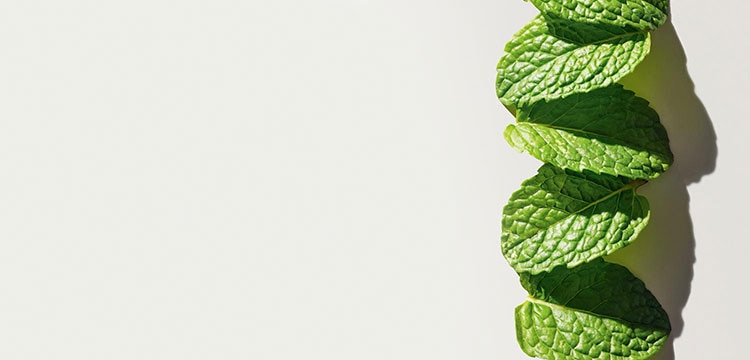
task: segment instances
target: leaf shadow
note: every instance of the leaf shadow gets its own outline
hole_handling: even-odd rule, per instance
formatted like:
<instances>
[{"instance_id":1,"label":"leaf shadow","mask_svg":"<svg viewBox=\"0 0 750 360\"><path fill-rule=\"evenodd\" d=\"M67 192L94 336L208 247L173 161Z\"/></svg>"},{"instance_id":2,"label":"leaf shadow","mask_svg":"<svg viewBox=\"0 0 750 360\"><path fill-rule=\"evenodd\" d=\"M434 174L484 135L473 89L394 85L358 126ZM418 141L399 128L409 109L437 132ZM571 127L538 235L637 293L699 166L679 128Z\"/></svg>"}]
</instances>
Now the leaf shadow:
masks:
<instances>
[{"instance_id":1,"label":"leaf shadow","mask_svg":"<svg viewBox=\"0 0 750 360\"><path fill-rule=\"evenodd\" d=\"M690 198L686 186L700 181L702 177L714 171L718 152L715 133L712 123L704 106L694 91L694 85L687 71L687 57L674 27L670 20L652 33L652 53L629 75L621 81L623 85L650 101L652 107L658 112L670 139L670 145L675 156L674 164L666 173L642 187L639 192L649 200L651 211L650 223L633 244L608 257L612 261L625 265L642 280L662 304L670 318L672 326L671 336L660 352L651 359L658 360L675 360L674 342L682 333L684 326L682 312L690 295L695 257L695 239L689 209Z\"/></svg>"}]
</instances>

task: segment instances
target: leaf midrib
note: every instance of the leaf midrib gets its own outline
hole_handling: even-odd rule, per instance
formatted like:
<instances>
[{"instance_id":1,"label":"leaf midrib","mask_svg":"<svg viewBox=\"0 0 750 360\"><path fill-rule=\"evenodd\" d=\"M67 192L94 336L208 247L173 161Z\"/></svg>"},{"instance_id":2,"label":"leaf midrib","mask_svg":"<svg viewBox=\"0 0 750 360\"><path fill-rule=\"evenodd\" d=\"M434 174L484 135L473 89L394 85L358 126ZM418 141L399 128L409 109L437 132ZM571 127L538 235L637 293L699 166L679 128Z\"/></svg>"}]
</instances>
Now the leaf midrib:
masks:
<instances>
[{"instance_id":1,"label":"leaf midrib","mask_svg":"<svg viewBox=\"0 0 750 360\"><path fill-rule=\"evenodd\" d=\"M610 139L619 143L624 146L626 146L635 149L640 145L613 136L608 134L604 134L591 131L584 130L549 124L538 123L534 122L525 121L523 122L518 122L518 125L524 124L532 127L547 128L555 130L559 130L566 131L572 133L578 133L600 137Z\"/></svg>"},{"instance_id":2,"label":"leaf midrib","mask_svg":"<svg viewBox=\"0 0 750 360\"><path fill-rule=\"evenodd\" d=\"M552 34L548 26L548 34L551 36L562 40L578 46L579 48L584 46L595 45L600 45L605 43L614 42L623 38L628 37L633 37L636 35L648 35L649 31L642 30L634 32L630 32L613 36L605 39L594 41L595 42L578 43L572 40Z\"/></svg>"},{"instance_id":3,"label":"leaf midrib","mask_svg":"<svg viewBox=\"0 0 750 360\"><path fill-rule=\"evenodd\" d=\"M508 250L510 250L516 247L521 244L526 240L530 239L536 236L541 232L549 229L571 217L577 215L586 210L608 199L625 191L636 188L646 183L646 180L640 179L635 179L615 191L611 192L605 196L592 202L585 206L573 212L568 213L567 215L545 227L533 233L527 237L523 238L520 242L509 247Z\"/></svg>"},{"instance_id":4,"label":"leaf midrib","mask_svg":"<svg viewBox=\"0 0 750 360\"><path fill-rule=\"evenodd\" d=\"M661 330L667 332L669 332L671 329L664 328L653 325L632 322L618 317L607 315L599 314L589 311L582 309L575 308L553 303L540 299L534 297L529 294L527 301L531 303L549 307L563 311L570 311L582 313L595 317L600 318L605 318L617 321L624 324L634 327L642 327L656 331Z\"/></svg>"},{"instance_id":5,"label":"leaf midrib","mask_svg":"<svg viewBox=\"0 0 750 360\"><path fill-rule=\"evenodd\" d=\"M635 32L631 32L617 35L597 41L584 43L579 43L567 38L554 35L551 30L546 19L542 19L544 30L537 35L531 36L516 44L516 49L520 48L524 48L526 44L534 44L539 36L545 36L560 40L573 46L569 49L564 50L561 54L554 54L554 57L538 66L534 65L535 69L524 78L538 71L543 67L548 64L563 56L568 55L577 50L587 46L596 46L608 43L613 43L617 40L638 35L648 35L649 31L643 30ZM515 89L522 80L515 82L505 91L503 96ZM533 47L532 52L538 52L541 50L537 47ZM507 51L510 55L513 51ZM522 53L528 52L525 49ZM518 55L513 57L517 59Z\"/></svg>"}]
</instances>

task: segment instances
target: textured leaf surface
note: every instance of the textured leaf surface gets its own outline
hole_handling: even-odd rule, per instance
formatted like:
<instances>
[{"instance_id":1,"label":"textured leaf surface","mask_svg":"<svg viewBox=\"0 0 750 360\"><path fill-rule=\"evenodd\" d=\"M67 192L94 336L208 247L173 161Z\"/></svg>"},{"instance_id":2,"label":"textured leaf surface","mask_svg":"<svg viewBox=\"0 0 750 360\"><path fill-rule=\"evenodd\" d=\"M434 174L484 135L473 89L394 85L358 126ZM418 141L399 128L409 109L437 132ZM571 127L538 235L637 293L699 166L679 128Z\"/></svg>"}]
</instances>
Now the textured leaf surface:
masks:
<instances>
[{"instance_id":1,"label":"textured leaf surface","mask_svg":"<svg viewBox=\"0 0 750 360\"><path fill-rule=\"evenodd\" d=\"M649 217L648 201L635 193L635 188L644 182L640 180L632 181L626 178L588 172L581 173L560 169L547 163L538 170L538 174L524 182L519 190L515 192L503 210L502 223L501 250L511 266L518 272L538 273L563 264L572 267L610 253L631 243L646 225Z\"/></svg>"},{"instance_id":2,"label":"textured leaf surface","mask_svg":"<svg viewBox=\"0 0 750 360\"><path fill-rule=\"evenodd\" d=\"M598 259L571 269L557 268L548 273L533 275L526 273L521 275L522 284L530 294L530 299L516 309L516 327L518 340L522 348L528 355L550 359L645 359L657 352L669 335L671 328L667 314L641 281L635 277L624 267Z\"/></svg>"},{"instance_id":3,"label":"textured leaf surface","mask_svg":"<svg viewBox=\"0 0 750 360\"><path fill-rule=\"evenodd\" d=\"M562 168L578 171L589 170L595 172L634 178L653 179L668 169L673 160L666 131L659 121L658 114L649 106L647 101L626 90L619 83L584 94L575 94L562 99L538 102L519 108L517 114L518 124L511 124L506 128L505 139L517 150L527 152L538 159Z\"/></svg>"},{"instance_id":4,"label":"textured leaf surface","mask_svg":"<svg viewBox=\"0 0 750 360\"><path fill-rule=\"evenodd\" d=\"M583 38L578 43L554 36L544 17L538 16L515 35L505 48L506 53L498 62L496 87L498 97L503 104L510 106L526 103L532 103L542 99L553 99L575 93L579 93L610 85L629 73L649 53L650 43L649 33L626 34L587 44L579 44L592 39Z\"/></svg>"},{"instance_id":5,"label":"textured leaf surface","mask_svg":"<svg viewBox=\"0 0 750 360\"><path fill-rule=\"evenodd\" d=\"M558 17L552 13L543 15L548 27L550 34L559 38L581 45L607 42L616 38L640 32L626 27L621 27L609 24L601 23L589 23L572 21L568 19Z\"/></svg>"},{"instance_id":6,"label":"textured leaf surface","mask_svg":"<svg viewBox=\"0 0 750 360\"><path fill-rule=\"evenodd\" d=\"M653 30L665 22L669 8L669 0L537 0L530 0L542 13L568 19L576 22L606 24L625 28L631 31Z\"/></svg>"}]
</instances>

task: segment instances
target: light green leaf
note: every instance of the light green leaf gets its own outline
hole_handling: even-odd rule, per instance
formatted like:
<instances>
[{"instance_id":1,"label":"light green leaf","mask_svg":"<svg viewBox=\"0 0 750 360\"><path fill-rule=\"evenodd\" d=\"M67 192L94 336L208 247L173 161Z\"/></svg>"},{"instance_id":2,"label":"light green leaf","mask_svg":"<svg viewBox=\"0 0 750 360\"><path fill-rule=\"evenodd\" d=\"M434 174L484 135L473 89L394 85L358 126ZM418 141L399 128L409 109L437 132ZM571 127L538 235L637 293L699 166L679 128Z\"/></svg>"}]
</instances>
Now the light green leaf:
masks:
<instances>
[{"instance_id":1,"label":"light green leaf","mask_svg":"<svg viewBox=\"0 0 750 360\"><path fill-rule=\"evenodd\" d=\"M571 269L557 268L548 273L533 275L527 273L521 274L522 285L530 294L530 299L518 307L515 313L517 337L522 348L528 355L548 359L600 360L645 359L656 353L666 340L671 330L668 316L657 300L648 290L645 285L624 267L598 259Z\"/></svg>"},{"instance_id":2,"label":"light green leaf","mask_svg":"<svg viewBox=\"0 0 750 360\"><path fill-rule=\"evenodd\" d=\"M646 225L650 214L647 199L636 194L635 189L643 184L644 180L635 180L585 171L580 173L561 169L545 163L535 176L524 181L520 189L513 194L503 210L502 223L501 250L511 266L518 272L538 273L563 264L571 267L611 253L631 243Z\"/></svg>"},{"instance_id":3,"label":"light green leaf","mask_svg":"<svg viewBox=\"0 0 750 360\"><path fill-rule=\"evenodd\" d=\"M665 22L669 9L669 0L530 0L543 14L558 17L581 23L587 23L606 24L624 28L631 32L646 30L653 30Z\"/></svg>"},{"instance_id":4,"label":"light green leaf","mask_svg":"<svg viewBox=\"0 0 750 360\"><path fill-rule=\"evenodd\" d=\"M532 103L542 99L551 99L563 97L570 94L584 92L610 85L629 73L649 52L651 36L647 33L639 33L619 35L604 40L583 44L557 37L552 34L546 20L542 16L538 16L515 35L505 48L506 53L498 63L496 89L500 101L507 106L513 106L525 103ZM581 41L592 40L584 37Z\"/></svg>"},{"instance_id":5,"label":"light green leaf","mask_svg":"<svg viewBox=\"0 0 750 360\"><path fill-rule=\"evenodd\" d=\"M647 101L626 90L619 83L584 94L575 94L562 99L538 102L519 108L517 114L518 123L507 126L504 135L509 144L519 151L526 152L540 160L562 168L578 171L589 170L595 172L634 178L653 179L668 169L673 160L666 131L659 121L658 114L649 106Z\"/></svg>"},{"instance_id":6,"label":"light green leaf","mask_svg":"<svg viewBox=\"0 0 750 360\"><path fill-rule=\"evenodd\" d=\"M632 29L620 27L608 24L596 23L577 22L567 19L558 17L553 14L544 14L543 16L550 32L553 36L581 45L610 41L615 38L629 35L641 31L633 31Z\"/></svg>"}]
</instances>

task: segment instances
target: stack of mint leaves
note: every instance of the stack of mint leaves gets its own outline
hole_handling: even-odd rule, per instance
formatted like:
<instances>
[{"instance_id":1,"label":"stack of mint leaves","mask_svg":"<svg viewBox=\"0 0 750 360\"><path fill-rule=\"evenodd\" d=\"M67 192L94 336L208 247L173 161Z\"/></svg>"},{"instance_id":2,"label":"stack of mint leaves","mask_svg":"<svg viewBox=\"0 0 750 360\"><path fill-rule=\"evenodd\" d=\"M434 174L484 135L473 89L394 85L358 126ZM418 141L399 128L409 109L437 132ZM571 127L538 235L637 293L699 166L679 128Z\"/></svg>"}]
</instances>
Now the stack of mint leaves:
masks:
<instances>
[{"instance_id":1,"label":"stack of mint leaves","mask_svg":"<svg viewBox=\"0 0 750 360\"><path fill-rule=\"evenodd\" d=\"M524 352L531 356L547 359L646 359L655 354L668 338L671 328L667 314L646 286L625 267L605 261L602 257L632 243L648 223L650 212L647 199L637 194L638 187L666 172L673 160L666 131L648 102L616 83L638 65L650 51L650 32L665 22L668 15L668 0L529 0L542 12L513 36L497 66L496 92L500 100L516 117L516 122L507 127L503 135L511 146L544 162L536 175L524 181L503 209L501 247L503 255L518 274L530 298L515 310L517 339Z\"/></svg>"}]
</instances>

